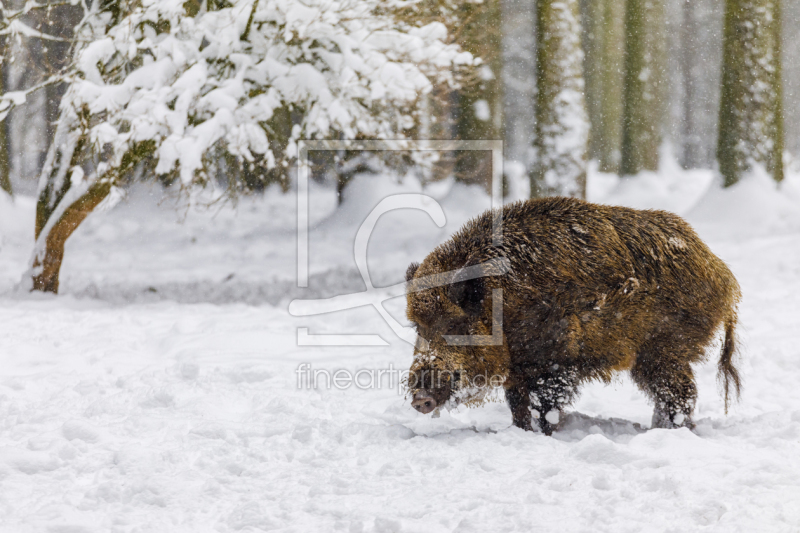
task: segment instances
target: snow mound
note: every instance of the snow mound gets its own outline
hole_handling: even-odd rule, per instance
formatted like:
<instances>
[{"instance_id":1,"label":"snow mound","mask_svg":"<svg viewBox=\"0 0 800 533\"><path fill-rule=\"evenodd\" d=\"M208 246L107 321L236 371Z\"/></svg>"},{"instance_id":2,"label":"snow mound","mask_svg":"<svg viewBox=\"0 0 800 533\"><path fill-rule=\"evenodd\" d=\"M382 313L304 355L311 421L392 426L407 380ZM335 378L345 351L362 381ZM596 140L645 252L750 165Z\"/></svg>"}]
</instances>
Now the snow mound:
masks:
<instances>
[{"instance_id":1,"label":"snow mound","mask_svg":"<svg viewBox=\"0 0 800 533\"><path fill-rule=\"evenodd\" d=\"M741 239L757 236L780 235L797 232L800 228L800 196L794 183L790 181L779 185L762 169L756 169L743 178L739 183L724 189L718 186L712 186L700 200L695 207L688 212L687 217L690 221L704 230L705 234L712 238L724 235L729 235Z\"/></svg>"},{"instance_id":2,"label":"snow mound","mask_svg":"<svg viewBox=\"0 0 800 533\"><path fill-rule=\"evenodd\" d=\"M615 187L610 190L605 197L599 200L604 204L617 205L639 209L656 209L669 211L679 214L683 214L690 210L711 184L714 174L710 171L686 171L674 169L668 172L657 173L651 172L643 172L635 176L621 178Z\"/></svg>"}]
</instances>

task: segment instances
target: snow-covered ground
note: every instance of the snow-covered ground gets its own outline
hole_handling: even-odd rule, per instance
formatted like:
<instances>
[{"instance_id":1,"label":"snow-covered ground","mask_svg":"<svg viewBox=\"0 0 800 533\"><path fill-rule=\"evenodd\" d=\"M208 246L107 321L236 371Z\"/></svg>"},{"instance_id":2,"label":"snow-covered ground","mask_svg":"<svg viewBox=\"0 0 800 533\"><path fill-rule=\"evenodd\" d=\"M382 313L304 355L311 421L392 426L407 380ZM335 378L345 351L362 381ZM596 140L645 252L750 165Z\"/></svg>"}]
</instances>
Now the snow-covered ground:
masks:
<instances>
[{"instance_id":1,"label":"snow-covered ground","mask_svg":"<svg viewBox=\"0 0 800 533\"><path fill-rule=\"evenodd\" d=\"M310 288L296 288L295 198L275 192L209 211L179 209L156 188L138 187L116 208L92 215L68 242L59 297L24 294L15 289L31 253L34 200L0 198L0 530L5 532L206 531L610 531L800 531L800 186L792 180L777 191L768 180L755 177L730 190L709 192L710 173L671 170L621 183L611 176L591 175L592 200L638 207L662 207L684 214L740 279L744 294L740 330L745 387L742 401L725 417L712 363L699 368L697 430L647 430L652 408L624 375L611 386L589 385L554 439L516 429L503 402L443 414L435 419L416 414L396 386L332 388L298 386L298 368L348 371L408 368L412 351L369 306L316 317L293 317L287 312L291 299L326 297L365 289L353 260L353 236L372 205L387 194L422 191L418 184L360 177L339 210L330 189L311 188ZM443 183L425 191L443 206L448 223L440 230L425 213L407 210L388 213L379 221L369 245L369 267L376 285L400 283L408 263L420 260L465 221L490 205L482 190ZM307 327L310 333L378 333L388 346L297 346L297 327ZM386 302L389 313L403 321L402 297Z\"/></svg>"}]
</instances>

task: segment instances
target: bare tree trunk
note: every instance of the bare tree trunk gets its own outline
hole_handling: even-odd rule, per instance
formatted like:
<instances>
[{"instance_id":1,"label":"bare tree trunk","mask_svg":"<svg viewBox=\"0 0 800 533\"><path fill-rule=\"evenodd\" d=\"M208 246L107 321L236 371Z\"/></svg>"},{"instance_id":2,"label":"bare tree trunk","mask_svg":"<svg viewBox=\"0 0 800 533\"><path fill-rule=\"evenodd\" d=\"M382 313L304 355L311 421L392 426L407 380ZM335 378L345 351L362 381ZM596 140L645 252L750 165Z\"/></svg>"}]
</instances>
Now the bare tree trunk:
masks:
<instances>
[{"instance_id":1,"label":"bare tree trunk","mask_svg":"<svg viewBox=\"0 0 800 533\"><path fill-rule=\"evenodd\" d=\"M503 16L502 24L503 32L503 71L502 75L504 106L504 158L527 166L531 163L532 139L535 121L534 117L535 83L535 8L531 0L502 0Z\"/></svg>"},{"instance_id":2,"label":"bare tree trunk","mask_svg":"<svg viewBox=\"0 0 800 533\"><path fill-rule=\"evenodd\" d=\"M603 46L606 35L603 15L605 0L581 0L582 42L584 53L584 73L586 106L590 124L588 156L591 159L600 159L600 153L598 142L602 137L602 122L601 103L605 94L602 85L603 55Z\"/></svg>"},{"instance_id":3,"label":"bare tree trunk","mask_svg":"<svg viewBox=\"0 0 800 533\"><path fill-rule=\"evenodd\" d=\"M779 0L727 0L724 27L723 67L717 156L720 170L727 186L735 184L755 165L762 166L779 183L784 176L782 155L784 146L781 59L781 10Z\"/></svg>"},{"instance_id":4,"label":"bare tree trunk","mask_svg":"<svg viewBox=\"0 0 800 533\"><path fill-rule=\"evenodd\" d=\"M532 197L556 195L586 198L586 163L588 144L588 120L584 95L583 58L580 38L581 34L578 0L537 0L537 91L535 137L536 160L530 175Z\"/></svg>"},{"instance_id":5,"label":"bare tree trunk","mask_svg":"<svg viewBox=\"0 0 800 533\"><path fill-rule=\"evenodd\" d=\"M68 238L94 209L110 192L111 187L110 183L97 183L79 199L67 208L56 223L49 230L45 241L46 245L43 258L35 258L33 265L33 290L57 293L59 286L59 275L64 253L65 244ZM36 237L38 238L43 228L37 228Z\"/></svg>"},{"instance_id":6,"label":"bare tree trunk","mask_svg":"<svg viewBox=\"0 0 800 533\"><path fill-rule=\"evenodd\" d=\"M682 82L684 90L683 111L683 148L681 156L681 164L684 169L698 168L701 164L700 157L700 146L697 129L694 118L696 93L693 71L693 66L696 61L696 31L694 11L695 0L684 0L682 8L683 13L682 32L682 42L681 60Z\"/></svg>"},{"instance_id":7,"label":"bare tree trunk","mask_svg":"<svg viewBox=\"0 0 800 533\"><path fill-rule=\"evenodd\" d=\"M664 84L666 109L663 133L674 142L674 156L684 169L711 169L715 168L718 126L720 85L722 66L722 29L724 0L667 0L666 44L667 48Z\"/></svg>"},{"instance_id":8,"label":"bare tree trunk","mask_svg":"<svg viewBox=\"0 0 800 533\"><path fill-rule=\"evenodd\" d=\"M0 122L0 188L10 195L14 194L13 193L10 177L10 158L9 141L7 133L8 131L9 116L7 115L5 119ZM6 76L7 68L4 60L0 65L0 95L6 91ZM0 55L4 59L6 58L4 43Z\"/></svg>"},{"instance_id":9,"label":"bare tree trunk","mask_svg":"<svg viewBox=\"0 0 800 533\"><path fill-rule=\"evenodd\" d=\"M625 2L621 0L604 0L603 21L603 30L605 34L603 39L601 80L603 91L600 113L602 132L598 139L599 163L599 169L604 172L619 173L622 135L623 83L625 47L625 28L624 24L625 10Z\"/></svg>"},{"instance_id":10,"label":"bare tree trunk","mask_svg":"<svg viewBox=\"0 0 800 533\"><path fill-rule=\"evenodd\" d=\"M503 111L502 62L501 0L485 0L481 3L463 2L458 9L460 25L454 32L456 42L475 56L481 58L483 63L471 77L463 82L462 87L455 92L455 102L453 107L457 139L466 140L489 140L502 138ZM484 185L488 191L491 187L491 158L481 151L464 151L455 153L455 178L460 181Z\"/></svg>"},{"instance_id":11,"label":"bare tree trunk","mask_svg":"<svg viewBox=\"0 0 800 533\"><path fill-rule=\"evenodd\" d=\"M585 7L584 25L588 25L585 62L586 96L591 124L589 146L590 157L598 161L599 170L603 172L617 173L619 169L622 128L622 101L623 71L625 36L624 28L625 0L587 0Z\"/></svg>"},{"instance_id":12,"label":"bare tree trunk","mask_svg":"<svg viewBox=\"0 0 800 533\"><path fill-rule=\"evenodd\" d=\"M620 172L623 176L635 175L644 170L654 171L658 170L664 107L663 72L664 54L663 29L665 18L664 7L660 0L628 0L626 10L626 29L627 33L625 68L622 146Z\"/></svg>"},{"instance_id":13,"label":"bare tree trunk","mask_svg":"<svg viewBox=\"0 0 800 533\"><path fill-rule=\"evenodd\" d=\"M782 6L782 48L784 100L783 110L785 115L785 135L786 149L792 153L796 166L800 161L800 60L800 41L797 37L800 32L800 2L794 1L785 1Z\"/></svg>"}]
</instances>

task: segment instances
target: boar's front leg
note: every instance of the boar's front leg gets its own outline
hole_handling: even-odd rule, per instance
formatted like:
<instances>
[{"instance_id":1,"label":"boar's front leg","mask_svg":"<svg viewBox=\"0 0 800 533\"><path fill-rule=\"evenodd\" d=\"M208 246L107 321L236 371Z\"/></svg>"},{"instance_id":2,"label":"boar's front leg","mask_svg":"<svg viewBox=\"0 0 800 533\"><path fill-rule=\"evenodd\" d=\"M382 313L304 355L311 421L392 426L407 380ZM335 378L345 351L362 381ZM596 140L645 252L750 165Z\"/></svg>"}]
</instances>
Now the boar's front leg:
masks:
<instances>
[{"instance_id":1,"label":"boar's front leg","mask_svg":"<svg viewBox=\"0 0 800 533\"><path fill-rule=\"evenodd\" d=\"M552 305L545 308L534 307L508 321L519 326L505 330L511 361L506 397L512 411L515 425L524 429L530 429L532 415L537 419L541 431L547 435L551 435L559 421L561 410L574 401L578 393L578 387L581 381L580 365L586 365L586 360L580 356L581 322L575 316L552 317ZM546 321L541 317L549 317Z\"/></svg>"},{"instance_id":2,"label":"boar's front leg","mask_svg":"<svg viewBox=\"0 0 800 533\"><path fill-rule=\"evenodd\" d=\"M562 409L573 402L578 395L579 377L577 370L558 364L552 364L548 369L541 372L536 376L529 379L530 401L532 407L538 414L538 420L541 431L547 435L551 435L556 426L559 422Z\"/></svg>"},{"instance_id":3,"label":"boar's front leg","mask_svg":"<svg viewBox=\"0 0 800 533\"><path fill-rule=\"evenodd\" d=\"M551 435L559 421L561 410L572 402L577 395L579 382L578 373L573 369L555 364L551 364L547 370L532 371L525 372L527 377L521 377L517 380L511 379L512 384L506 388L505 394L507 402L511 410L514 425L526 430L532 430L532 409L537 419L540 429L545 435Z\"/></svg>"}]
</instances>

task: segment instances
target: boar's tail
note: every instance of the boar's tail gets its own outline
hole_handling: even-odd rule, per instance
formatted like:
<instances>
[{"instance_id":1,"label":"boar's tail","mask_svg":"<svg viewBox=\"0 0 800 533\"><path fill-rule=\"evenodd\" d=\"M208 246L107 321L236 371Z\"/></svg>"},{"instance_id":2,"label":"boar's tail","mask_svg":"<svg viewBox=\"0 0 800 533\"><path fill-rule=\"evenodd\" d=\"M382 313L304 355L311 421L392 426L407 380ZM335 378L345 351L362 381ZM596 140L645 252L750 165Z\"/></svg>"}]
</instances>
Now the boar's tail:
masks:
<instances>
[{"instance_id":1,"label":"boar's tail","mask_svg":"<svg viewBox=\"0 0 800 533\"><path fill-rule=\"evenodd\" d=\"M718 364L718 381L722 384L724 392L725 410L727 416L732 394L738 401L741 391L741 380L737 369L734 364L733 359L736 352L736 340L735 336L736 314L732 313L725 321L724 325L725 333L723 344L720 357Z\"/></svg>"}]
</instances>

